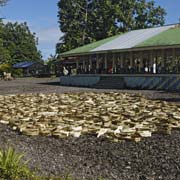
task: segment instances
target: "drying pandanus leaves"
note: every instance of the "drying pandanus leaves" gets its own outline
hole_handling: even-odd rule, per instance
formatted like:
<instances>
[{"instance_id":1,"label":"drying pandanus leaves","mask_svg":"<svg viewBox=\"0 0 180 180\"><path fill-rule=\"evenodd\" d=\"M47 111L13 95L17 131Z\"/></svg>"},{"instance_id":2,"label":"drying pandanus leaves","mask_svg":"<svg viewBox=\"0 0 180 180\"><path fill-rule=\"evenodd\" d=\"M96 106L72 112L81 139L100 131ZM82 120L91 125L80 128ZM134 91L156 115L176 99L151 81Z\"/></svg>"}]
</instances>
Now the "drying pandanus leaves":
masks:
<instances>
[{"instance_id":1,"label":"drying pandanus leaves","mask_svg":"<svg viewBox=\"0 0 180 180\"><path fill-rule=\"evenodd\" d=\"M103 93L96 93L90 92L88 93L60 94L28 94L14 95L0 96L0 123L10 125L15 130L23 133L27 135L35 136L39 135L48 136L53 136L62 138L69 137L79 137L86 134L94 134L98 137L104 136L114 141L129 140L139 141L144 137L150 137L152 134L157 132L162 133L169 134L173 128L180 128L180 105L161 101L155 101L149 100L141 96L115 92Z\"/></svg>"}]
</instances>

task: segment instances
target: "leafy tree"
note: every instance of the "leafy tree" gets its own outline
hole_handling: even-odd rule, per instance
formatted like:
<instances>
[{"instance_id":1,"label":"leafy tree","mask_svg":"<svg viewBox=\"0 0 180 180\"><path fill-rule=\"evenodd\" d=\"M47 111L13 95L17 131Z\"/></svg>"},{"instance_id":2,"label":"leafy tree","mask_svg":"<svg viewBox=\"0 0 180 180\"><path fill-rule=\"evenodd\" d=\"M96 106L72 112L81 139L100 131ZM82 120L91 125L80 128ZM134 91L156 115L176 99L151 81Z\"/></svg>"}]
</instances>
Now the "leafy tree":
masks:
<instances>
[{"instance_id":1,"label":"leafy tree","mask_svg":"<svg viewBox=\"0 0 180 180\"><path fill-rule=\"evenodd\" d=\"M0 21L0 64L7 63L9 63L11 61L11 57L9 51L3 46L3 42L4 42L2 38L4 33L3 24L1 20Z\"/></svg>"},{"instance_id":2,"label":"leafy tree","mask_svg":"<svg viewBox=\"0 0 180 180\"><path fill-rule=\"evenodd\" d=\"M56 57L55 56L51 54L49 58L45 61L45 63L47 66L50 72L50 74L55 74L56 72L56 62L57 64Z\"/></svg>"},{"instance_id":3,"label":"leafy tree","mask_svg":"<svg viewBox=\"0 0 180 180\"><path fill-rule=\"evenodd\" d=\"M108 0L95 0L93 1L92 1L89 7L90 11L89 18L88 26L89 32L89 36L93 38L91 39L98 40L99 40L109 37L118 33L118 30L115 19L116 17L115 11L115 7L112 1Z\"/></svg>"},{"instance_id":4,"label":"leafy tree","mask_svg":"<svg viewBox=\"0 0 180 180\"><path fill-rule=\"evenodd\" d=\"M56 49L57 53L60 53L89 43L98 40L106 38L121 32L125 32L129 30L151 27L158 25L163 25L165 21L164 17L166 14L165 10L159 6L156 6L155 1L153 0L148 1L144 0L126 0L128 1L120 0L60 0L58 4L59 10L58 14L59 20L60 29L64 34L64 36L60 38L60 41L57 45Z\"/></svg>"},{"instance_id":5,"label":"leafy tree","mask_svg":"<svg viewBox=\"0 0 180 180\"><path fill-rule=\"evenodd\" d=\"M11 61L11 57L9 51L5 49L5 48L0 45L0 64L6 63L10 63Z\"/></svg>"},{"instance_id":6,"label":"leafy tree","mask_svg":"<svg viewBox=\"0 0 180 180\"><path fill-rule=\"evenodd\" d=\"M60 0L58 4L59 8L59 24L60 22L61 31L65 33L63 37L63 38L60 39L60 43L57 46L57 50L60 46L60 50L66 51L73 48L83 45L83 34L85 27L85 13L84 9L86 6L86 1L84 0L74 0L76 1L68 0Z\"/></svg>"},{"instance_id":7,"label":"leafy tree","mask_svg":"<svg viewBox=\"0 0 180 180\"><path fill-rule=\"evenodd\" d=\"M1 16L0 18L0 64L7 63L9 63L11 60L10 54L8 50L7 49L3 47L3 41L2 36L4 32L2 20ZM9 0L0 0L0 6L4 6L7 2Z\"/></svg>"},{"instance_id":8,"label":"leafy tree","mask_svg":"<svg viewBox=\"0 0 180 180\"><path fill-rule=\"evenodd\" d=\"M0 16L0 64L13 64L17 62L24 61L33 61L40 61L41 59L41 55L40 51L37 50L37 46L38 42L36 36L35 38L35 33L31 33L28 26L26 22L24 23L19 24L16 22L17 23L12 23L10 22L6 24L3 24L2 19ZM0 6L2 6L6 4L8 0L0 0Z\"/></svg>"},{"instance_id":9,"label":"leafy tree","mask_svg":"<svg viewBox=\"0 0 180 180\"><path fill-rule=\"evenodd\" d=\"M3 42L3 46L7 51L8 49L11 58L11 62L10 63L12 64L23 61L40 61L41 59L41 54L37 49L37 40L34 33L31 33L27 25L27 23L20 23L22 24L8 22L8 23L3 25L3 30L4 30L1 36L2 36Z\"/></svg>"}]
</instances>

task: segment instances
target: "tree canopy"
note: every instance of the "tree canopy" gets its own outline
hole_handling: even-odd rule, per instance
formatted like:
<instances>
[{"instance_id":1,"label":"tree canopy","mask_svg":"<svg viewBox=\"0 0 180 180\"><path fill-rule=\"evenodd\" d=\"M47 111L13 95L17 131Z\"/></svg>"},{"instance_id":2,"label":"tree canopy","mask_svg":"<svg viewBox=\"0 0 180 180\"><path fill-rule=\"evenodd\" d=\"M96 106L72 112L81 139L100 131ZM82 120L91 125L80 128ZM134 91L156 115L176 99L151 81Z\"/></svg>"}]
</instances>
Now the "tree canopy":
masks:
<instances>
[{"instance_id":1,"label":"tree canopy","mask_svg":"<svg viewBox=\"0 0 180 180\"><path fill-rule=\"evenodd\" d=\"M162 25L165 23L165 19L166 11L161 7L156 5L154 0L126 0L128 1L120 0L60 0L58 3L59 12L58 10L59 24L60 30L65 34L61 37L56 49L57 53L61 53L94 41L100 40L111 36L131 30L152 27L158 25Z\"/></svg>"},{"instance_id":2,"label":"tree canopy","mask_svg":"<svg viewBox=\"0 0 180 180\"><path fill-rule=\"evenodd\" d=\"M27 23L14 23L8 22L7 24L3 24L1 20L0 25L0 63L7 63L14 64L18 62L25 61L40 61L41 59L41 54L37 49L37 42L38 44L37 38L36 38L34 33L31 33L28 26L27 27Z\"/></svg>"}]
</instances>

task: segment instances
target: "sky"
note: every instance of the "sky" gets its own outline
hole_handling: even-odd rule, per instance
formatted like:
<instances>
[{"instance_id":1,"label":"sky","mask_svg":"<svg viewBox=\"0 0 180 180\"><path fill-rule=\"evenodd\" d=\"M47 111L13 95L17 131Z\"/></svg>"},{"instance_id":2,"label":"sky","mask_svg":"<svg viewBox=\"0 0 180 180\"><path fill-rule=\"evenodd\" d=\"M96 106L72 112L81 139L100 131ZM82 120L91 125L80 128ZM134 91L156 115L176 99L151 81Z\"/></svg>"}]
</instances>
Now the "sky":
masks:
<instances>
[{"instance_id":1,"label":"sky","mask_svg":"<svg viewBox=\"0 0 180 180\"><path fill-rule=\"evenodd\" d=\"M26 21L32 32L35 32L39 40L39 43L38 48L42 53L44 59L46 59L51 55L49 54L55 55L55 46L62 34L59 29L58 19L57 15L58 9L57 4L58 0L9 0L8 4L4 7L0 8L0 17L6 18L5 19L5 21L18 22L22 22ZM156 5L160 5L164 8L166 9L167 13L166 20L166 24L170 24L179 22L180 14L179 8L180 6L180 0L155 0L156 4Z\"/></svg>"}]
</instances>

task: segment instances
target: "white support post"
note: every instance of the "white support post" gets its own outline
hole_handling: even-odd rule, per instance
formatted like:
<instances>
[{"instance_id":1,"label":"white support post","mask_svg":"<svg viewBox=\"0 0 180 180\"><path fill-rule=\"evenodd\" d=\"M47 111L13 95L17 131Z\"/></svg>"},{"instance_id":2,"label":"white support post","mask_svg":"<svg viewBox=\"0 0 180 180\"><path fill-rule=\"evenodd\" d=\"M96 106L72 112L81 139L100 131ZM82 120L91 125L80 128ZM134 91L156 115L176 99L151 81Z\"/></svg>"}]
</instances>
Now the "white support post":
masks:
<instances>
[{"instance_id":1,"label":"white support post","mask_svg":"<svg viewBox=\"0 0 180 180\"><path fill-rule=\"evenodd\" d=\"M156 74L157 72L157 54L153 59L153 73Z\"/></svg>"}]
</instances>

